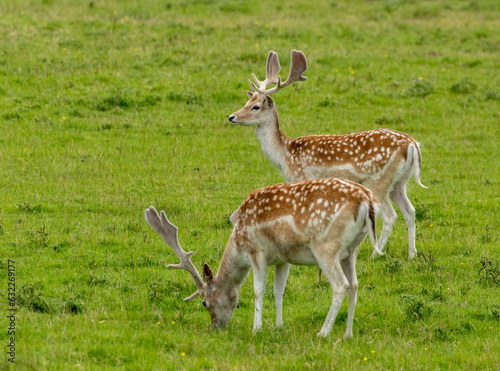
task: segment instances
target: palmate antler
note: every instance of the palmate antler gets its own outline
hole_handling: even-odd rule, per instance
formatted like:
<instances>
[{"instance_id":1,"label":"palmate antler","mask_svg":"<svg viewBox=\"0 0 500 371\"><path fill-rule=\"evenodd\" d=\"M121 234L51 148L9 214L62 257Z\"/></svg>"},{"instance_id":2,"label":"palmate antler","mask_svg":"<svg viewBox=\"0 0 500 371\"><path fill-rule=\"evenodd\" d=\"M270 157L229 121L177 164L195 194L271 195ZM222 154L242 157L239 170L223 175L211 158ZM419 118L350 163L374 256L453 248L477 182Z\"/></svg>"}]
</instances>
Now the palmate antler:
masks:
<instances>
[{"instance_id":1,"label":"palmate antler","mask_svg":"<svg viewBox=\"0 0 500 371\"><path fill-rule=\"evenodd\" d=\"M178 228L169 221L164 211L161 211L161 218L154 206L152 206L145 210L145 218L148 223L162 238L172 249L179 258L181 262L178 264L171 264L167 266L168 268L183 269L189 272L192 276L198 289L195 293L184 299L185 302L193 299L202 294L205 287L206 286L197 270L191 261L190 257L194 252L185 252L181 247L179 243L177 234Z\"/></svg>"},{"instance_id":2,"label":"palmate antler","mask_svg":"<svg viewBox=\"0 0 500 371\"><path fill-rule=\"evenodd\" d=\"M253 82L249 80L249 85L253 92L270 95L288 86L297 81L306 81L307 77L301 75L307 70L307 60L303 52L293 49L291 52L291 63L290 72L287 80L283 83L281 83L281 77L277 75L281 69L277 53L272 51L269 53L266 68L266 79L262 82L258 80L254 74L251 74L259 87L256 86ZM266 89L266 88L268 84L276 84L274 88Z\"/></svg>"},{"instance_id":3,"label":"palmate antler","mask_svg":"<svg viewBox=\"0 0 500 371\"><path fill-rule=\"evenodd\" d=\"M257 79L255 74L251 74L253 78L261 90L265 90L268 84L278 84L278 78L277 74L278 74L281 68L278 57L278 55L276 52L270 51L268 55L266 66L266 78L264 81L260 81Z\"/></svg>"}]
</instances>

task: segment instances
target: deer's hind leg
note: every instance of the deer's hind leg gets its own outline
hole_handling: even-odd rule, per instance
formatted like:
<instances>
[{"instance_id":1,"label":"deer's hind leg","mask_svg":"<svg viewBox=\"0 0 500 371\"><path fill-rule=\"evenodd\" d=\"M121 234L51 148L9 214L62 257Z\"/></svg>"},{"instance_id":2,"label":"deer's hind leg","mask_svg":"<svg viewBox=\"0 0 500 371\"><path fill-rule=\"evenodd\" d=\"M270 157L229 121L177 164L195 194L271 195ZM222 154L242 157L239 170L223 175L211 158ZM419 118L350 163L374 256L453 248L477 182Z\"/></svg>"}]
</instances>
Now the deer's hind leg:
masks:
<instances>
[{"instance_id":1,"label":"deer's hind leg","mask_svg":"<svg viewBox=\"0 0 500 371\"><path fill-rule=\"evenodd\" d=\"M417 252L415 244L416 225L415 224L415 210L413 206L407 196L406 191L406 179L396 183L390 193L390 197L403 214L408 229L409 243L409 258L411 259L415 257Z\"/></svg>"},{"instance_id":2,"label":"deer's hind leg","mask_svg":"<svg viewBox=\"0 0 500 371\"><path fill-rule=\"evenodd\" d=\"M378 240L378 250L383 251L388 239L397 220L398 219L397 214L394 209L388 196L386 196L380 206L379 212L381 217L383 221L383 226L382 231ZM375 249L372 254L372 259L379 255Z\"/></svg>"},{"instance_id":3,"label":"deer's hind leg","mask_svg":"<svg viewBox=\"0 0 500 371\"><path fill-rule=\"evenodd\" d=\"M324 248L319 247L315 250L314 254L323 273L328 280L332 288L333 294L331 306L321 330L318 334L318 336L326 337L330 334L344 298L349 287L349 282L343 271L339 257L339 248L332 248L332 246L325 246Z\"/></svg>"},{"instance_id":4,"label":"deer's hind leg","mask_svg":"<svg viewBox=\"0 0 500 371\"><path fill-rule=\"evenodd\" d=\"M357 295L358 283L355 266L356 260L360 245L366 236L365 232L359 234L355 240L351 245L349 250L350 250L349 256L341 261L341 265L344 273L349 283L348 296L348 311L346 331L344 337L345 339L353 337L353 323L354 313L357 301Z\"/></svg>"}]
</instances>

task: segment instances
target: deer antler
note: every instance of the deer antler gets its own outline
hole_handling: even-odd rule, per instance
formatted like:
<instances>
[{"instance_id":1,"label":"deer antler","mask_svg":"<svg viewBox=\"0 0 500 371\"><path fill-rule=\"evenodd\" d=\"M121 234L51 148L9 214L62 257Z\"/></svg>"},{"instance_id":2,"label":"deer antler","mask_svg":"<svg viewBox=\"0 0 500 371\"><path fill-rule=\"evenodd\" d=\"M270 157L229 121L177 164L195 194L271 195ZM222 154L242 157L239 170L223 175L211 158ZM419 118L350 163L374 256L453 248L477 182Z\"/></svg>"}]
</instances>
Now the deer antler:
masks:
<instances>
[{"instance_id":1,"label":"deer antler","mask_svg":"<svg viewBox=\"0 0 500 371\"><path fill-rule=\"evenodd\" d=\"M278 55L276 52L270 51L268 55L266 66L266 79L262 82L258 80L254 74L251 75L261 90L266 88L268 84L277 84L278 82L277 75L281 68L278 57Z\"/></svg>"},{"instance_id":2,"label":"deer antler","mask_svg":"<svg viewBox=\"0 0 500 371\"><path fill-rule=\"evenodd\" d=\"M184 299L184 301L189 301L202 294L205 285L199 273L189 258L194 252L185 252L179 244L177 234L178 228L169 221L164 211L161 211L161 218L158 214L157 210L152 206L145 210L145 218L148 223L162 238L172 249L179 258L181 262L178 264L170 264L166 267L177 269L183 269L189 272L192 276L198 289L195 293Z\"/></svg>"},{"instance_id":3,"label":"deer antler","mask_svg":"<svg viewBox=\"0 0 500 371\"><path fill-rule=\"evenodd\" d=\"M249 84L253 92L270 95L290 85L296 81L306 81L308 78L302 75L307 69L307 60L303 52L293 49L291 52L291 63L290 72L287 80L282 84L280 76L276 76L280 69L277 53L273 52L270 52L268 57L267 74L266 80L262 82L256 79L255 75L252 74L259 87L249 80ZM277 86L266 90L266 85L273 82ZM273 76L272 73L276 73Z\"/></svg>"}]
</instances>

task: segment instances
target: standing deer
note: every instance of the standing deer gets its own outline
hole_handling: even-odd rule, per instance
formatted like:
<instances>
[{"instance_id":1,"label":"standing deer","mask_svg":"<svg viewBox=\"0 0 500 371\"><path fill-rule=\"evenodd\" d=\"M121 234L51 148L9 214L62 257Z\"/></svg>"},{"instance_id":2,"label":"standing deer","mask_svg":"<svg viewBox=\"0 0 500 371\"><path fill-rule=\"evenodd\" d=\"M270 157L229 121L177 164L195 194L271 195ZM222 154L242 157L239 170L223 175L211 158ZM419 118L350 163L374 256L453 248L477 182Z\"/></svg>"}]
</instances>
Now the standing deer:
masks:
<instances>
[{"instance_id":1,"label":"standing deer","mask_svg":"<svg viewBox=\"0 0 500 371\"><path fill-rule=\"evenodd\" d=\"M377 239L375 227L375 198L371 191L356 183L340 179L314 179L301 182L272 185L252 192L231 217L234 227L224 252L218 272L215 277L206 262L203 268L203 280L189 258L192 252L186 253L179 245L176 227L170 223L163 210L160 217L154 207L146 209L146 221L174 251L182 262L167 267L187 270L193 277L198 290L184 300L188 301L200 295L204 297L203 305L210 312L212 328L226 328L238 303L239 290L252 267L254 274L255 308L253 330L258 331L262 326L262 313L267 267L276 265L274 288L277 327L282 325L282 300L290 265L320 265L332 288L333 297L331 306L319 335L325 337L329 335L343 300L347 291L349 304L345 338L351 338L358 283L355 268L355 264L360 244L368 233L373 247L377 251Z\"/></svg>"},{"instance_id":2,"label":"standing deer","mask_svg":"<svg viewBox=\"0 0 500 371\"><path fill-rule=\"evenodd\" d=\"M283 84L278 74L281 69L277 53L271 51L268 56L265 81L260 81L252 74L257 86L249 80L249 85L253 92L247 91L249 100L242 109L229 116L230 122L236 125L257 126L255 133L267 158L279 168L286 180L290 182L318 178L344 178L362 184L372 191L380 203L380 212L383 222L383 227L378 243L378 250L383 251L393 227L398 218L390 200L394 202L403 214L408 228L409 240L409 258L416 256L415 237L415 210L406 194L406 183L412 175L420 186L427 188L420 183L421 171L421 155L418 144L411 136L389 129L381 129L341 135L314 135L296 138L288 138L280 129L276 107L270 95L290 85L296 81L304 81L308 78L301 75L307 70L307 59L301 51L292 50L290 73L288 78ZM266 90L268 84L277 84L273 87ZM378 254L374 250L372 258Z\"/></svg>"}]
</instances>

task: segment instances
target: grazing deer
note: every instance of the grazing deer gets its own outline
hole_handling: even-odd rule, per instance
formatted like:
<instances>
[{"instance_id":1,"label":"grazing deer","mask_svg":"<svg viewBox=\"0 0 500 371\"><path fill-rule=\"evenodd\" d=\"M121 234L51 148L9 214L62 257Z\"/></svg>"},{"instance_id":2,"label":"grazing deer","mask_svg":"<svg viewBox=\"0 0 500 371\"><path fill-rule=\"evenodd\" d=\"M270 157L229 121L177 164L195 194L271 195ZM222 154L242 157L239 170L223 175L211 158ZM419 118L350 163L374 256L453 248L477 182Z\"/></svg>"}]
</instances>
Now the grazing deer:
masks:
<instances>
[{"instance_id":1,"label":"grazing deer","mask_svg":"<svg viewBox=\"0 0 500 371\"><path fill-rule=\"evenodd\" d=\"M319 335L328 337L346 293L349 301L345 338L351 338L358 283L355 268L355 264L360 244L368 234L376 252L375 208L376 200L371 191L356 183L340 179L314 179L301 182L278 184L259 189L251 193L231 217L234 227L224 252L218 272L215 277L206 262L203 268L203 280L189 258L192 252L186 253L179 245L176 227L170 223L163 210L160 217L154 207L146 208L146 220L149 224L175 252L182 263L167 267L187 270L193 277L198 290L185 300L190 300L201 294L204 298L203 305L210 312L212 328L226 328L237 305L240 286L244 283L251 267L254 273L255 307L253 330L258 331L262 326L262 310L267 270L268 266L276 265L274 291L276 307L276 325L282 326L282 300L290 265L319 265L327 278L333 290L332 304Z\"/></svg>"},{"instance_id":2,"label":"grazing deer","mask_svg":"<svg viewBox=\"0 0 500 371\"><path fill-rule=\"evenodd\" d=\"M234 125L257 126L255 133L267 158L278 167L288 182L317 178L344 178L362 184L372 191L380 203L380 212L383 222L383 227L378 243L378 249L382 252L398 216L389 200L394 202L403 214L408 228L409 240L409 258L416 256L415 237L415 210L406 194L406 183L412 175L420 186L427 188L420 183L421 171L421 155L418 144L411 136L389 129L381 129L341 135L312 135L293 139L286 136L280 129L276 107L270 95L290 85L296 81L304 81L308 78L301 75L307 70L307 59L301 51L292 50L290 73L286 82L282 83L279 74L280 66L277 53L271 51L268 56L265 81L260 81L252 74L257 86L249 80L252 92L247 91L249 100L242 109L230 115L229 119ZM277 85L266 90L268 84ZM372 258L378 254L374 250Z\"/></svg>"}]
</instances>

